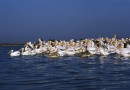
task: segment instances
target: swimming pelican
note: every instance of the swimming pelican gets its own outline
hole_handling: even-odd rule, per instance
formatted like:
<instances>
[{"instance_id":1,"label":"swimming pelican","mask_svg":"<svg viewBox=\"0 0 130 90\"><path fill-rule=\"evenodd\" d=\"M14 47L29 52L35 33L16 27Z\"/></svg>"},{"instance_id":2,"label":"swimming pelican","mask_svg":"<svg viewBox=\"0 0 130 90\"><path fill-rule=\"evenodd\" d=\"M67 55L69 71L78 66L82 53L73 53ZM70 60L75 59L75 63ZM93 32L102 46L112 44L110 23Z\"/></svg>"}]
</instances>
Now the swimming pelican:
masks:
<instances>
[{"instance_id":1,"label":"swimming pelican","mask_svg":"<svg viewBox=\"0 0 130 90\"><path fill-rule=\"evenodd\" d=\"M21 55L26 56L31 55L35 55L36 53L34 50L30 51L29 50L27 51L24 50L24 48L20 49L22 50Z\"/></svg>"},{"instance_id":2,"label":"swimming pelican","mask_svg":"<svg viewBox=\"0 0 130 90\"><path fill-rule=\"evenodd\" d=\"M12 50L9 52L10 56L20 56L20 53L21 52Z\"/></svg>"},{"instance_id":3,"label":"swimming pelican","mask_svg":"<svg viewBox=\"0 0 130 90\"><path fill-rule=\"evenodd\" d=\"M130 57L130 49L128 48L124 48L120 50L120 55L124 57Z\"/></svg>"}]
</instances>

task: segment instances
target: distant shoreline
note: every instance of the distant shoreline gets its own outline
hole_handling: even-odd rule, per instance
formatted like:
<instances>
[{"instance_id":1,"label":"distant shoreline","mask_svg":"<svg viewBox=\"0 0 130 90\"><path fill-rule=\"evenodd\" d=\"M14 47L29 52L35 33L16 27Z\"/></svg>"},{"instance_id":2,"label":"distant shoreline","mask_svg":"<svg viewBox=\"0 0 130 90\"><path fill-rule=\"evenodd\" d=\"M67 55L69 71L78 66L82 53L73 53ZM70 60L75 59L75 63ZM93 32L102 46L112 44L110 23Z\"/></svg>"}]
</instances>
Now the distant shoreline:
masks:
<instances>
[{"instance_id":1,"label":"distant shoreline","mask_svg":"<svg viewBox=\"0 0 130 90\"><path fill-rule=\"evenodd\" d=\"M0 46L21 46L25 44L22 43L0 43Z\"/></svg>"}]
</instances>

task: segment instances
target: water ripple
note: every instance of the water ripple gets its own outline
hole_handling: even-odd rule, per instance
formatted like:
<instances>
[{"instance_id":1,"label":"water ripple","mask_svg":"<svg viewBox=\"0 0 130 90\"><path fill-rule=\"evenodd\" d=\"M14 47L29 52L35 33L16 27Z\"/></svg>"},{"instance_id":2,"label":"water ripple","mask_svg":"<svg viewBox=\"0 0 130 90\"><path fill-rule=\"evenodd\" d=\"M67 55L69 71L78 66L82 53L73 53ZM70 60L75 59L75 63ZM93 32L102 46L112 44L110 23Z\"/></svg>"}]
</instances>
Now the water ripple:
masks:
<instances>
[{"instance_id":1,"label":"water ripple","mask_svg":"<svg viewBox=\"0 0 130 90\"><path fill-rule=\"evenodd\" d=\"M127 59L123 58L119 58L116 56L111 56L105 57L97 56L85 58L73 57L67 57L63 58L51 59L48 58L43 55L14 57L10 57L6 54L11 48L16 49L16 47L3 47L0 49L2 49L4 53L0 53L1 60L0 63L0 90L87 90L91 89L94 90L129 90L130 88L130 72L129 74L130 68L130 60L128 57Z\"/></svg>"}]
</instances>

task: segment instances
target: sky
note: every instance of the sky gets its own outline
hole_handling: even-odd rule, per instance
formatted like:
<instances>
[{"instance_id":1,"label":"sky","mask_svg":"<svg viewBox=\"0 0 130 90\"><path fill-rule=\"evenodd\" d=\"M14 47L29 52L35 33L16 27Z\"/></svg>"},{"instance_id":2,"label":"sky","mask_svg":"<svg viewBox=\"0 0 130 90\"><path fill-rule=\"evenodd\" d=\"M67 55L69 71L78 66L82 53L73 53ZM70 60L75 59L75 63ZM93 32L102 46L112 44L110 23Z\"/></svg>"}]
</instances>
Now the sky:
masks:
<instances>
[{"instance_id":1,"label":"sky","mask_svg":"<svg viewBox=\"0 0 130 90\"><path fill-rule=\"evenodd\" d=\"M125 37L130 37L130 0L0 0L0 43L16 43L32 41L36 41L40 36L43 40L54 39L62 40L77 39L89 38L108 37L113 37L116 33L118 38Z\"/></svg>"}]
</instances>

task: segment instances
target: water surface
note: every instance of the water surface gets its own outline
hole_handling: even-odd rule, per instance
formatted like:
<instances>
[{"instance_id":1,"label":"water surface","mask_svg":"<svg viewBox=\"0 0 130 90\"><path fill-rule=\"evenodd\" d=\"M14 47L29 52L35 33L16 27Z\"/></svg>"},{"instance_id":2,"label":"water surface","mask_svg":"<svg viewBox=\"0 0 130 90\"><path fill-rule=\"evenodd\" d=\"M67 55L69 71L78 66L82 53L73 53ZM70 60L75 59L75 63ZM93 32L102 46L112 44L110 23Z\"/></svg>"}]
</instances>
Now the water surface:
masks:
<instances>
[{"instance_id":1,"label":"water surface","mask_svg":"<svg viewBox=\"0 0 130 90\"><path fill-rule=\"evenodd\" d=\"M11 57L7 54L10 49L12 49L16 50L22 47L16 47L11 46L7 47L8 46L3 46L1 47L0 48L0 90L92 90L129 90L130 88L130 59L122 58L119 57L115 55L111 55L107 57L95 56L86 58L74 57L65 57L53 59L48 58L43 55L31 56L27 56Z\"/></svg>"}]
</instances>

